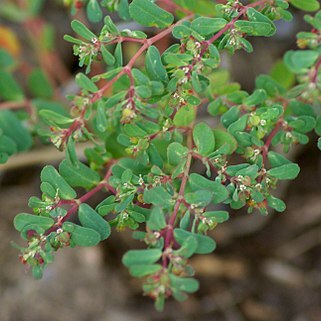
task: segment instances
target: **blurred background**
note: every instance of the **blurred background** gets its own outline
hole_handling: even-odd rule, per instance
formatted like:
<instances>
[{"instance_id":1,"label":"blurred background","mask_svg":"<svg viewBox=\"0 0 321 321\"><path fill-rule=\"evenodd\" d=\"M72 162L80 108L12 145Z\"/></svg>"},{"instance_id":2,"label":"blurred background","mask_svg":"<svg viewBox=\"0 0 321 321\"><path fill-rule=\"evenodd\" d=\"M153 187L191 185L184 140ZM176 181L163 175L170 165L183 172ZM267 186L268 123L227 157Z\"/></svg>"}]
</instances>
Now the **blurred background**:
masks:
<instances>
[{"instance_id":1,"label":"blurred background","mask_svg":"<svg viewBox=\"0 0 321 321\"><path fill-rule=\"evenodd\" d=\"M64 249L57 253L55 263L48 266L43 279L36 282L18 259L18 252L10 242L21 244L20 235L14 230L12 220L17 213L30 211L27 206L29 197L33 195L40 196L39 185L39 175L45 161L57 165L61 156L52 146L37 147L29 154L21 154L12 158L7 165L0 165L0 321L175 321L321 321L321 159L313 136L310 143L293 151L291 158L300 164L301 172L297 180L281 187L279 191L288 206L284 213L263 217L257 213L247 214L241 211L230 212L231 220L217 227L211 234L218 243L217 251L210 255L197 256L192 259L200 285L200 291L183 303L168 301L163 313L156 312L150 299L142 296L140 282L132 279L120 261L125 251L138 245L130 238L130 231L116 232L100 246L93 248ZM274 63L280 59L285 51L295 47L295 35L297 31L307 29L302 14L294 11L294 20L288 23L280 22L277 36L270 39L253 39L254 53L250 55L239 51L232 59L226 54L223 64L231 70L233 79L241 83L244 89L251 90L256 76L261 73L268 73ZM74 90L72 76L77 70L77 62L73 56L71 46L62 40L63 35L71 32L69 25L71 18L67 9L56 1L47 1L37 20L37 27L45 22L51 24L57 49L39 59L42 66L48 70L50 63L61 75L52 80L56 85L57 93L62 96ZM10 21L2 12L0 19L0 46L15 51L16 57L23 57L29 64L36 64L32 45L23 25ZM125 54L128 58L136 49L128 47ZM76 17L84 21L85 17L80 11ZM0 0L0 14L1 7L5 0Z\"/></svg>"}]
</instances>

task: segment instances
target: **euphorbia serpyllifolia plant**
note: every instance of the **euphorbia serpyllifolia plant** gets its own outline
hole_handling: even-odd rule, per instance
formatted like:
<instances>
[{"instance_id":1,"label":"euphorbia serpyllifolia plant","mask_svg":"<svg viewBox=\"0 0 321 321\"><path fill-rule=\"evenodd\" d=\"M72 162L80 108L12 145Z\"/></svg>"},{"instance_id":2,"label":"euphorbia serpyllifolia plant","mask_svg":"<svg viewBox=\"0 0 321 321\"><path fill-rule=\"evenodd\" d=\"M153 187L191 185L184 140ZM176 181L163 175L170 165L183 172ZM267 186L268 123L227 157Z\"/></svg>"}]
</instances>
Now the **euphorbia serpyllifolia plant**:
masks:
<instances>
[{"instance_id":1,"label":"euphorbia serpyllifolia plant","mask_svg":"<svg viewBox=\"0 0 321 321\"><path fill-rule=\"evenodd\" d=\"M90 1L68 1L74 10L81 7L86 8L89 18L104 21L101 31L97 35L77 19L71 22L71 26L76 35L66 35L65 40L73 44L74 52L85 72L76 75L75 80L80 88L79 94L69 97L71 108L69 115L53 108L38 110L39 118L51 126L44 135L59 149L65 152L66 156L57 169L50 165L44 167L41 173L42 198L31 197L29 205L35 214L20 213L14 219L15 227L27 242L27 246L21 249L20 261L30 266L35 277L40 278L46 265L53 261L53 253L62 247L93 246L108 238L112 230L133 229L133 237L145 244L146 249L130 250L123 256L123 264L128 267L131 275L142 279L144 293L154 299L157 309L162 309L166 299L172 296L179 301L186 299L188 293L196 292L199 286L188 258L194 255L211 253L216 247L215 241L207 233L230 218L226 208L239 209L243 207L266 215L270 208L279 212L286 210L284 202L272 195L279 181L293 179L299 174L299 167L273 148L281 146L286 153L294 145L308 143L308 133L314 130L321 135L320 109L321 11L314 16L307 15L305 19L311 26L311 31L298 33L299 49L287 52L276 76L261 75L256 79L255 90L251 93L241 90L238 84L229 82L227 72L220 67L222 51L232 54L237 50L252 51L251 36L270 37L276 33L275 19L292 20L289 4L306 11L317 11L320 6L317 0L289 0L227 1L151 0L105 0L100 2ZM141 30L119 30L108 14L103 18L100 6L115 11L125 20L132 19L142 26L158 28L156 34L149 37ZM1 121L3 145L1 152L10 155L18 148L13 145L17 140ZM87 140L92 144L85 150L86 164L77 158L74 145ZM138 49L128 62L123 61L123 45L128 42L137 44ZM105 199L94 208L85 203L97 192L104 193ZM167 36L172 44L161 55L156 44ZM93 62L104 64L105 72L88 76ZM208 112L208 122L198 122L197 114L204 107ZM192 171L192 164L197 161L203 164L204 175ZM12 112L7 111L1 115L0 121L13 116ZM87 190L82 195L76 194L75 187ZM289 84L289 75L296 79Z\"/></svg>"}]
</instances>

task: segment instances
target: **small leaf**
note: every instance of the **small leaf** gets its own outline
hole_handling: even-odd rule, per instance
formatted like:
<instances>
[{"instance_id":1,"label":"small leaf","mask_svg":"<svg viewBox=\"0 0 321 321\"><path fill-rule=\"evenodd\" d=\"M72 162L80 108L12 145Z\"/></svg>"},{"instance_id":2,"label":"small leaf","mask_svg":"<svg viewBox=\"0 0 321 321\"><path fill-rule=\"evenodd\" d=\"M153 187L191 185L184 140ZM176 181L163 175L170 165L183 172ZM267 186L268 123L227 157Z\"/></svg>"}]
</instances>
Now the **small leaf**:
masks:
<instances>
[{"instance_id":1,"label":"small leaf","mask_svg":"<svg viewBox=\"0 0 321 321\"><path fill-rule=\"evenodd\" d=\"M199 283L196 279L192 278L185 278L176 276L176 275L171 274L169 275L171 283L171 287L172 287L180 291L185 291L183 292L191 293L196 292L199 288Z\"/></svg>"},{"instance_id":2,"label":"small leaf","mask_svg":"<svg viewBox=\"0 0 321 321\"><path fill-rule=\"evenodd\" d=\"M201 35L206 36L214 33L224 28L227 23L226 19L218 18L199 17L192 21L191 26L191 28Z\"/></svg>"},{"instance_id":3,"label":"small leaf","mask_svg":"<svg viewBox=\"0 0 321 321\"><path fill-rule=\"evenodd\" d=\"M68 183L74 187L82 187L86 189L89 189L94 186L99 184L100 178L99 174L84 164L80 162L76 165L74 165L67 160L63 160L59 166L59 171L60 173Z\"/></svg>"},{"instance_id":4,"label":"small leaf","mask_svg":"<svg viewBox=\"0 0 321 321\"><path fill-rule=\"evenodd\" d=\"M148 220L147 223L148 228L152 230L159 231L166 227L166 222L164 213L160 207L154 207L151 212Z\"/></svg>"},{"instance_id":5,"label":"small leaf","mask_svg":"<svg viewBox=\"0 0 321 321\"><path fill-rule=\"evenodd\" d=\"M107 221L106 221L94 210L88 205L84 203L79 206L78 216L82 226L93 229L94 230L100 234L101 240L104 240L109 237L109 236L111 232L110 227Z\"/></svg>"},{"instance_id":6,"label":"small leaf","mask_svg":"<svg viewBox=\"0 0 321 321\"><path fill-rule=\"evenodd\" d=\"M179 143L175 142L174 142L170 144L167 149L167 156L169 164L176 166L177 165L181 162L182 158L184 158L187 156L188 152L188 148L184 146Z\"/></svg>"},{"instance_id":7,"label":"small leaf","mask_svg":"<svg viewBox=\"0 0 321 321\"><path fill-rule=\"evenodd\" d=\"M90 228L80 226L70 222L68 222L69 229L72 229L71 233L70 231L71 236L71 240L75 243L75 245L87 247L98 245L101 240L101 237L99 233L94 230ZM63 229L65 228L64 227L66 223L63 224Z\"/></svg>"},{"instance_id":8,"label":"small leaf","mask_svg":"<svg viewBox=\"0 0 321 321\"><path fill-rule=\"evenodd\" d=\"M20 232L24 228L28 225L34 224L39 226L46 230L50 228L54 224L54 220L52 218L46 217L31 214L23 213L22 213L17 215L14 219L13 223L16 230Z\"/></svg>"},{"instance_id":9,"label":"small leaf","mask_svg":"<svg viewBox=\"0 0 321 321\"><path fill-rule=\"evenodd\" d=\"M148 275L151 275L156 273L162 269L162 266L158 264L150 264L146 265L136 265L130 266L129 270L130 274L134 277L140 278L144 277Z\"/></svg>"},{"instance_id":10,"label":"small leaf","mask_svg":"<svg viewBox=\"0 0 321 321\"><path fill-rule=\"evenodd\" d=\"M84 89L90 92L94 92L98 91L98 87L94 84L94 82L90 80L87 76L82 73L78 73L75 78L76 84L83 89Z\"/></svg>"},{"instance_id":11,"label":"small leaf","mask_svg":"<svg viewBox=\"0 0 321 321\"><path fill-rule=\"evenodd\" d=\"M215 145L215 140L212 129L205 123L199 123L194 127L193 134L193 139L195 144L198 151L202 156L206 156L212 152L214 151Z\"/></svg>"},{"instance_id":12,"label":"small leaf","mask_svg":"<svg viewBox=\"0 0 321 321\"><path fill-rule=\"evenodd\" d=\"M228 192L226 188L221 184L218 182L212 181L198 174L194 173L191 173L188 181L192 189L192 190L196 191L201 190L207 190L213 193L213 202L216 204L223 202L228 196Z\"/></svg>"},{"instance_id":13,"label":"small leaf","mask_svg":"<svg viewBox=\"0 0 321 321\"><path fill-rule=\"evenodd\" d=\"M286 65L292 72L297 73L304 73L308 70L307 69L314 65L319 56L319 52L312 50L305 50L293 51L293 50L287 52L284 57L284 61Z\"/></svg>"},{"instance_id":14,"label":"small leaf","mask_svg":"<svg viewBox=\"0 0 321 321\"><path fill-rule=\"evenodd\" d=\"M283 165L291 163L287 158L282 155L278 153L273 151L269 151L268 154L268 159L272 168L279 167Z\"/></svg>"},{"instance_id":15,"label":"small leaf","mask_svg":"<svg viewBox=\"0 0 321 321\"><path fill-rule=\"evenodd\" d=\"M168 76L165 68L162 63L159 51L158 50L155 46L150 46L146 53L145 64L146 71L150 79L156 81L167 82L168 80Z\"/></svg>"},{"instance_id":16,"label":"small leaf","mask_svg":"<svg viewBox=\"0 0 321 321\"><path fill-rule=\"evenodd\" d=\"M212 201L213 197L213 193L209 190L197 190L197 191L185 194L185 199L189 204L193 204L193 206L200 207L204 207L206 206Z\"/></svg>"},{"instance_id":17,"label":"small leaf","mask_svg":"<svg viewBox=\"0 0 321 321\"><path fill-rule=\"evenodd\" d=\"M88 29L84 24L77 20L73 20L71 23L71 27L76 33L82 37L87 40L92 41L92 39L93 39L97 38L95 34Z\"/></svg>"},{"instance_id":18,"label":"small leaf","mask_svg":"<svg viewBox=\"0 0 321 321\"><path fill-rule=\"evenodd\" d=\"M233 153L237 148L237 142L233 135L223 130L218 129L214 129L213 131L215 139L215 142L216 154L225 154L229 155Z\"/></svg>"},{"instance_id":19,"label":"small leaf","mask_svg":"<svg viewBox=\"0 0 321 321\"><path fill-rule=\"evenodd\" d=\"M278 179L285 179L283 180L290 179L295 179L298 175L300 171L300 167L296 164L292 163L288 164L285 164L281 166L273 168L267 171L267 174Z\"/></svg>"},{"instance_id":20,"label":"small leaf","mask_svg":"<svg viewBox=\"0 0 321 321\"><path fill-rule=\"evenodd\" d=\"M222 223L228 220L229 218L229 213L226 211L210 211L208 212L204 212L202 215L207 218L211 219L213 221L218 223Z\"/></svg>"},{"instance_id":21,"label":"small leaf","mask_svg":"<svg viewBox=\"0 0 321 321\"><path fill-rule=\"evenodd\" d=\"M178 110L174 117L173 122L175 126L181 127L190 125L195 119L196 115L195 107L187 105Z\"/></svg>"},{"instance_id":22,"label":"small leaf","mask_svg":"<svg viewBox=\"0 0 321 321\"><path fill-rule=\"evenodd\" d=\"M86 8L86 12L88 17L91 22L98 22L102 19L103 15L102 11L97 1L98 0L89 0L89 1Z\"/></svg>"},{"instance_id":23,"label":"small leaf","mask_svg":"<svg viewBox=\"0 0 321 321\"><path fill-rule=\"evenodd\" d=\"M191 236L193 236L197 238L198 244L197 248L195 252L197 254L206 254L210 253L214 251L216 247L216 244L214 240L208 236L197 234L192 233L188 231L186 231L182 229L176 228L174 231L174 235L175 239L178 243L182 245L187 238Z\"/></svg>"},{"instance_id":24,"label":"small leaf","mask_svg":"<svg viewBox=\"0 0 321 321\"><path fill-rule=\"evenodd\" d=\"M162 253L161 249L145 249L141 250L131 250L126 253L123 257L122 260L123 264L127 267L130 267L140 265L147 265L152 264L156 262L161 258L162 254Z\"/></svg>"},{"instance_id":25,"label":"small leaf","mask_svg":"<svg viewBox=\"0 0 321 321\"><path fill-rule=\"evenodd\" d=\"M135 21L144 26L151 27L165 28L172 24L174 20L173 15L166 11L162 9L155 4L149 0L133 0L129 7L129 12L131 16Z\"/></svg>"},{"instance_id":26,"label":"small leaf","mask_svg":"<svg viewBox=\"0 0 321 321\"><path fill-rule=\"evenodd\" d=\"M185 257L186 258L190 258L195 252L197 250L198 244L197 238L193 236L191 236L186 239L185 240L179 250L174 251L173 254L179 256Z\"/></svg>"},{"instance_id":27,"label":"small leaf","mask_svg":"<svg viewBox=\"0 0 321 321\"><path fill-rule=\"evenodd\" d=\"M274 209L278 212L282 212L285 211L286 207L286 205L281 199L271 196L273 195L268 195L270 196L267 196L267 201L269 206Z\"/></svg>"},{"instance_id":28,"label":"small leaf","mask_svg":"<svg viewBox=\"0 0 321 321\"><path fill-rule=\"evenodd\" d=\"M148 204L151 204L162 207L167 207L171 205L171 201L172 197L171 196L164 188L160 186L156 186L156 187L150 189L146 189L144 192L144 202Z\"/></svg>"},{"instance_id":29,"label":"small leaf","mask_svg":"<svg viewBox=\"0 0 321 321\"><path fill-rule=\"evenodd\" d=\"M110 53L106 47L102 45L100 49L102 54L103 59L106 64L110 66L113 66L115 64L115 60L114 56Z\"/></svg>"},{"instance_id":30,"label":"small leaf","mask_svg":"<svg viewBox=\"0 0 321 321\"><path fill-rule=\"evenodd\" d=\"M186 211L185 215L181 218L179 225L180 228L186 230L187 230L190 224L190 220L191 216L190 211Z\"/></svg>"},{"instance_id":31,"label":"small leaf","mask_svg":"<svg viewBox=\"0 0 321 321\"><path fill-rule=\"evenodd\" d=\"M47 165L42 169L41 174L41 180L42 182L46 182L53 186L57 192L60 198L68 200L75 199L77 196L76 192L73 189L66 181L58 172L53 166L49 165Z\"/></svg>"},{"instance_id":32,"label":"small leaf","mask_svg":"<svg viewBox=\"0 0 321 321\"><path fill-rule=\"evenodd\" d=\"M316 11L320 9L320 2L319 4L318 0L289 0L290 3L295 7L301 10L306 11L312 11L310 12Z\"/></svg>"}]
</instances>

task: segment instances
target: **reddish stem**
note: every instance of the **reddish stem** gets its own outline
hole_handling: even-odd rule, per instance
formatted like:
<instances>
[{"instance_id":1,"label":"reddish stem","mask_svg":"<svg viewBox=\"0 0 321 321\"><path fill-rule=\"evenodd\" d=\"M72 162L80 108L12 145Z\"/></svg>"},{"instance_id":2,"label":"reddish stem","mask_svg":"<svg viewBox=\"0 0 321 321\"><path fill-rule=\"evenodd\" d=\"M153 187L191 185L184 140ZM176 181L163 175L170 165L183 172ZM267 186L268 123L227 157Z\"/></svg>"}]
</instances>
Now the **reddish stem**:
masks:
<instances>
[{"instance_id":1,"label":"reddish stem","mask_svg":"<svg viewBox=\"0 0 321 321\"><path fill-rule=\"evenodd\" d=\"M81 204L85 202L98 192L104 188L106 188L111 192L116 195L116 190L111 186L107 182L112 173L112 166L111 164L104 178L96 187L89 191L78 199L79 200L72 200L67 203L73 203L72 207L69 209L65 216L64 216L59 220L58 220L56 224L46 231L45 235L49 235L51 233L57 231L60 227L61 229L62 224L70 218L78 209ZM62 204L66 201L63 200L58 203Z\"/></svg>"},{"instance_id":2,"label":"reddish stem","mask_svg":"<svg viewBox=\"0 0 321 321\"><path fill-rule=\"evenodd\" d=\"M144 51L145 51L152 45L158 41L171 33L173 28L180 23L193 17L193 15L190 15L180 20L176 23L172 25L158 34L148 39L144 39L144 43L130 60L127 65L123 67L123 68L113 79L109 81L101 88L95 93L91 99L91 103L93 103L102 97L103 93L107 90L122 76L126 74L129 75L131 74L131 70L133 67L136 61L141 55Z\"/></svg>"},{"instance_id":3,"label":"reddish stem","mask_svg":"<svg viewBox=\"0 0 321 321\"><path fill-rule=\"evenodd\" d=\"M183 178L182 179L180 188L176 202L174 206L174 209L167 226L167 229L165 237L164 252L171 247L171 245L173 241L173 231L175 223L179 210L181 203L184 203L184 196L185 190L187 183L192 160L192 153L188 153L185 170L183 174ZM167 268L168 261L166 257L164 257L163 260L163 268Z\"/></svg>"},{"instance_id":4,"label":"reddish stem","mask_svg":"<svg viewBox=\"0 0 321 321\"><path fill-rule=\"evenodd\" d=\"M315 69L312 75L311 80L312 83L316 84L318 79L318 75L321 65L321 57L319 57L316 63L315 68Z\"/></svg>"}]
</instances>

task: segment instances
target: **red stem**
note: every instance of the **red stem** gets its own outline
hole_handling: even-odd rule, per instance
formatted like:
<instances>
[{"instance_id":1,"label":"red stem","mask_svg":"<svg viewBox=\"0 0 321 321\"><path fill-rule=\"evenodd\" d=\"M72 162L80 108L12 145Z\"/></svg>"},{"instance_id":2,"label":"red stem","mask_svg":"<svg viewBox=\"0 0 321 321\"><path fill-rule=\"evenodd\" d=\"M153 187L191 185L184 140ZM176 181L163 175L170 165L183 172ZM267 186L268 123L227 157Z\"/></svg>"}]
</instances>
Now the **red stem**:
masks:
<instances>
[{"instance_id":1,"label":"red stem","mask_svg":"<svg viewBox=\"0 0 321 321\"><path fill-rule=\"evenodd\" d=\"M164 252L169 248L171 247L171 243L173 242L173 232L174 226L179 210L180 206L184 201L184 196L185 190L187 183L192 160L192 153L189 153L187 157L187 161L180 188L176 202L174 206L174 209L167 226L167 229L165 237ZM168 261L166 257L164 257L163 260L163 268L167 268Z\"/></svg>"},{"instance_id":2,"label":"red stem","mask_svg":"<svg viewBox=\"0 0 321 321\"><path fill-rule=\"evenodd\" d=\"M316 63L314 72L311 78L311 82L315 84L316 84L318 79L318 75L321 65L321 57L319 57Z\"/></svg>"},{"instance_id":3,"label":"red stem","mask_svg":"<svg viewBox=\"0 0 321 321\"><path fill-rule=\"evenodd\" d=\"M62 224L70 218L78 209L80 205L81 204L85 202L98 192L104 188L104 187L114 194L116 194L116 190L111 186L107 182L112 173L112 164L111 164L104 178L96 187L89 191L78 199L79 200L72 200L73 204L71 208L68 211L65 216L62 217L56 224L46 231L45 235L49 235L51 233L56 231L60 228L61 228ZM65 201L63 200L62 200L60 204L61 204Z\"/></svg>"},{"instance_id":4,"label":"red stem","mask_svg":"<svg viewBox=\"0 0 321 321\"><path fill-rule=\"evenodd\" d=\"M123 67L123 68L113 79L109 81L101 88L97 91L91 99L91 103L93 103L102 97L103 93L107 90L122 76L126 74L128 75L131 74L131 70L134 65L136 61L141 55L144 51L145 51L152 45L158 41L171 33L173 28L180 23L193 17L193 15L190 15L180 20L176 23L172 25L158 34L148 39L144 39L144 43L130 60L127 65Z\"/></svg>"}]
</instances>

